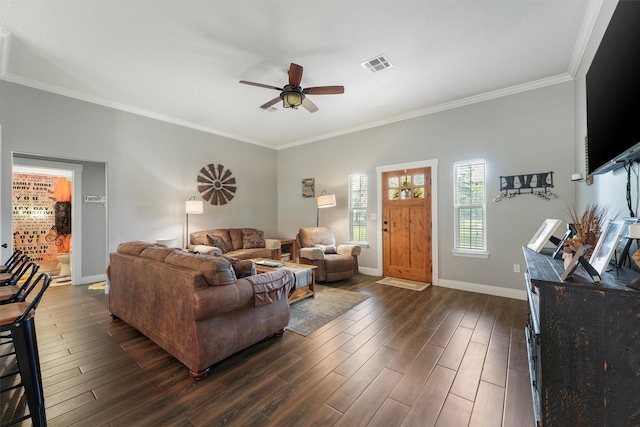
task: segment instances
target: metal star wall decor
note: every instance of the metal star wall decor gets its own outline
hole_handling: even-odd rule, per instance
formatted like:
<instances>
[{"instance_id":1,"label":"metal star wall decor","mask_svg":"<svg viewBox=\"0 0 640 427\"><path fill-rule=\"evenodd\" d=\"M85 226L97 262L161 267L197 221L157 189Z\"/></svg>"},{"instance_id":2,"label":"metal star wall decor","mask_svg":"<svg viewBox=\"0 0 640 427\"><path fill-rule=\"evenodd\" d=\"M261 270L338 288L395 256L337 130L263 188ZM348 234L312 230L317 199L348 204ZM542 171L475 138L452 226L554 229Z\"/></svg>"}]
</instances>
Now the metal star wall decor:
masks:
<instances>
[{"instance_id":1,"label":"metal star wall decor","mask_svg":"<svg viewBox=\"0 0 640 427\"><path fill-rule=\"evenodd\" d=\"M198 184L198 190L201 194L204 200L208 201L211 205L224 205L233 199L236 191L236 180L232 175L231 171L220 164L210 164L201 168L197 178Z\"/></svg>"}]
</instances>

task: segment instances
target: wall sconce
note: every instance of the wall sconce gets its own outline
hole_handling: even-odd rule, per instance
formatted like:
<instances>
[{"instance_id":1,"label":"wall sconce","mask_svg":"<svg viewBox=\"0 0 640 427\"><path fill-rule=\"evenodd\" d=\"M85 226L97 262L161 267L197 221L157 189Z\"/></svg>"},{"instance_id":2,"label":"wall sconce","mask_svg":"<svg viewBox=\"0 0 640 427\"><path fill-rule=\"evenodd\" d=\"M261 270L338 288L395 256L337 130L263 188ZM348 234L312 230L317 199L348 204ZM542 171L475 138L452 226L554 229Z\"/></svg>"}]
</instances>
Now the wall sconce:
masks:
<instances>
[{"instance_id":1,"label":"wall sconce","mask_svg":"<svg viewBox=\"0 0 640 427\"><path fill-rule=\"evenodd\" d=\"M203 214L203 202L200 200L195 200L197 196L193 196L185 202L186 222L186 236L184 241L185 243L184 247L187 248L190 242L189 243L188 219L190 214Z\"/></svg>"},{"instance_id":2,"label":"wall sconce","mask_svg":"<svg viewBox=\"0 0 640 427\"><path fill-rule=\"evenodd\" d=\"M322 208L336 207L336 199L334 194L325 194L328 192L324 189L316 199L317 203L317 226L319 226L319 210Z\"/></svg>"}]
</instances>

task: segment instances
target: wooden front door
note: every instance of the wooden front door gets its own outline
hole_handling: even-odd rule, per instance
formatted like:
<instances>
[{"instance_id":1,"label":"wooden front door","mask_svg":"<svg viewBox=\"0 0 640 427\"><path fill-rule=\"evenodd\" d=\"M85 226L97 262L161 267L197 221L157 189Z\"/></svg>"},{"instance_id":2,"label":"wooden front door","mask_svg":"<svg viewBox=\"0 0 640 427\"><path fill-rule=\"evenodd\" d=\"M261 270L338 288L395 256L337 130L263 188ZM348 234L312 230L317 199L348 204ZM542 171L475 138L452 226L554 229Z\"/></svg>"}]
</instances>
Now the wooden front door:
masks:
<instances>
[{"instance_id":1,"label":"wooden front door","mask_svg":"<svg viewBox=\"0 0 640 427\"><path fill-rule=\"evenodd\" d=\"M383 265L383 275L392 277L425 282L432 282L431 190L431 167L387 172L382 172L382 195Z\"/></svg>"}]
</instances>

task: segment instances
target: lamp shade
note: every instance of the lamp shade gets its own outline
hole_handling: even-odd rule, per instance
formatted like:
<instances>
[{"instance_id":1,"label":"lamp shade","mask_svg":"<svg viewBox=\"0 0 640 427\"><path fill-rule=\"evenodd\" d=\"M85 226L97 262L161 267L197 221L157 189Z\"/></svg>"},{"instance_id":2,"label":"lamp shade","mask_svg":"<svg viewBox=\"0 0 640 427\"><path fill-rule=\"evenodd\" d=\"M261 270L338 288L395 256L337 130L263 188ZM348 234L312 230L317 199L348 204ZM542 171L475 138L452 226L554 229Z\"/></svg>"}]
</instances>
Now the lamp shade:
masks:
<instances>
[{"instance_id":1,"label":"lamp shade","mask_svg":"<svg viewBox=\"0 0 640 427\"><path fill-rule=\"evenodd\" d=\"M185 208L186 214L202 214L203 212L203 202L199 200L187 200L185 203Z\"/></svg>"},{"instance_id":2,"label":"lamp shade","mask_svg":"<svg viewBox=\"0 0 640 427\"><path fill-rule=\"evenodd\" d=\"M324 194L317 197L317 208L324 208L335 207L336 205L336 199L334 194Z\"/></svg>"}]
</instances>

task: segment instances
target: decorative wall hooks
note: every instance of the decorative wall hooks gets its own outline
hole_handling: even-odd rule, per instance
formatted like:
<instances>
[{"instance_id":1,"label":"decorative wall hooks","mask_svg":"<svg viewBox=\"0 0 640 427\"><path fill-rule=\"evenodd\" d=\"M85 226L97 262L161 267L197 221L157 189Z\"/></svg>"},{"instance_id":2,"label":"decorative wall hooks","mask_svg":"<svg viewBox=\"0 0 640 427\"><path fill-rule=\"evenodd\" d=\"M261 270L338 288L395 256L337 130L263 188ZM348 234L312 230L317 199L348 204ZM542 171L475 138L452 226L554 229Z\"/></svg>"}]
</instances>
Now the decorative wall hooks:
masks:
<instances>
[{"instance_id":1,"label":"decorative wall hooks","mask_svg":"<svg viewBox=\"0 0 640 427\"><path fill-rule=\"evenodd\" d=\"M559 197L550 190L554 187L553 180L553 172L548 172L529 174L523 174L508 176L500 176L500 195L493 199L494 202L498 202L504 198L512 198L520 194L533 194L543 199L548 200Z\"/></svg>"}]
</instances>

